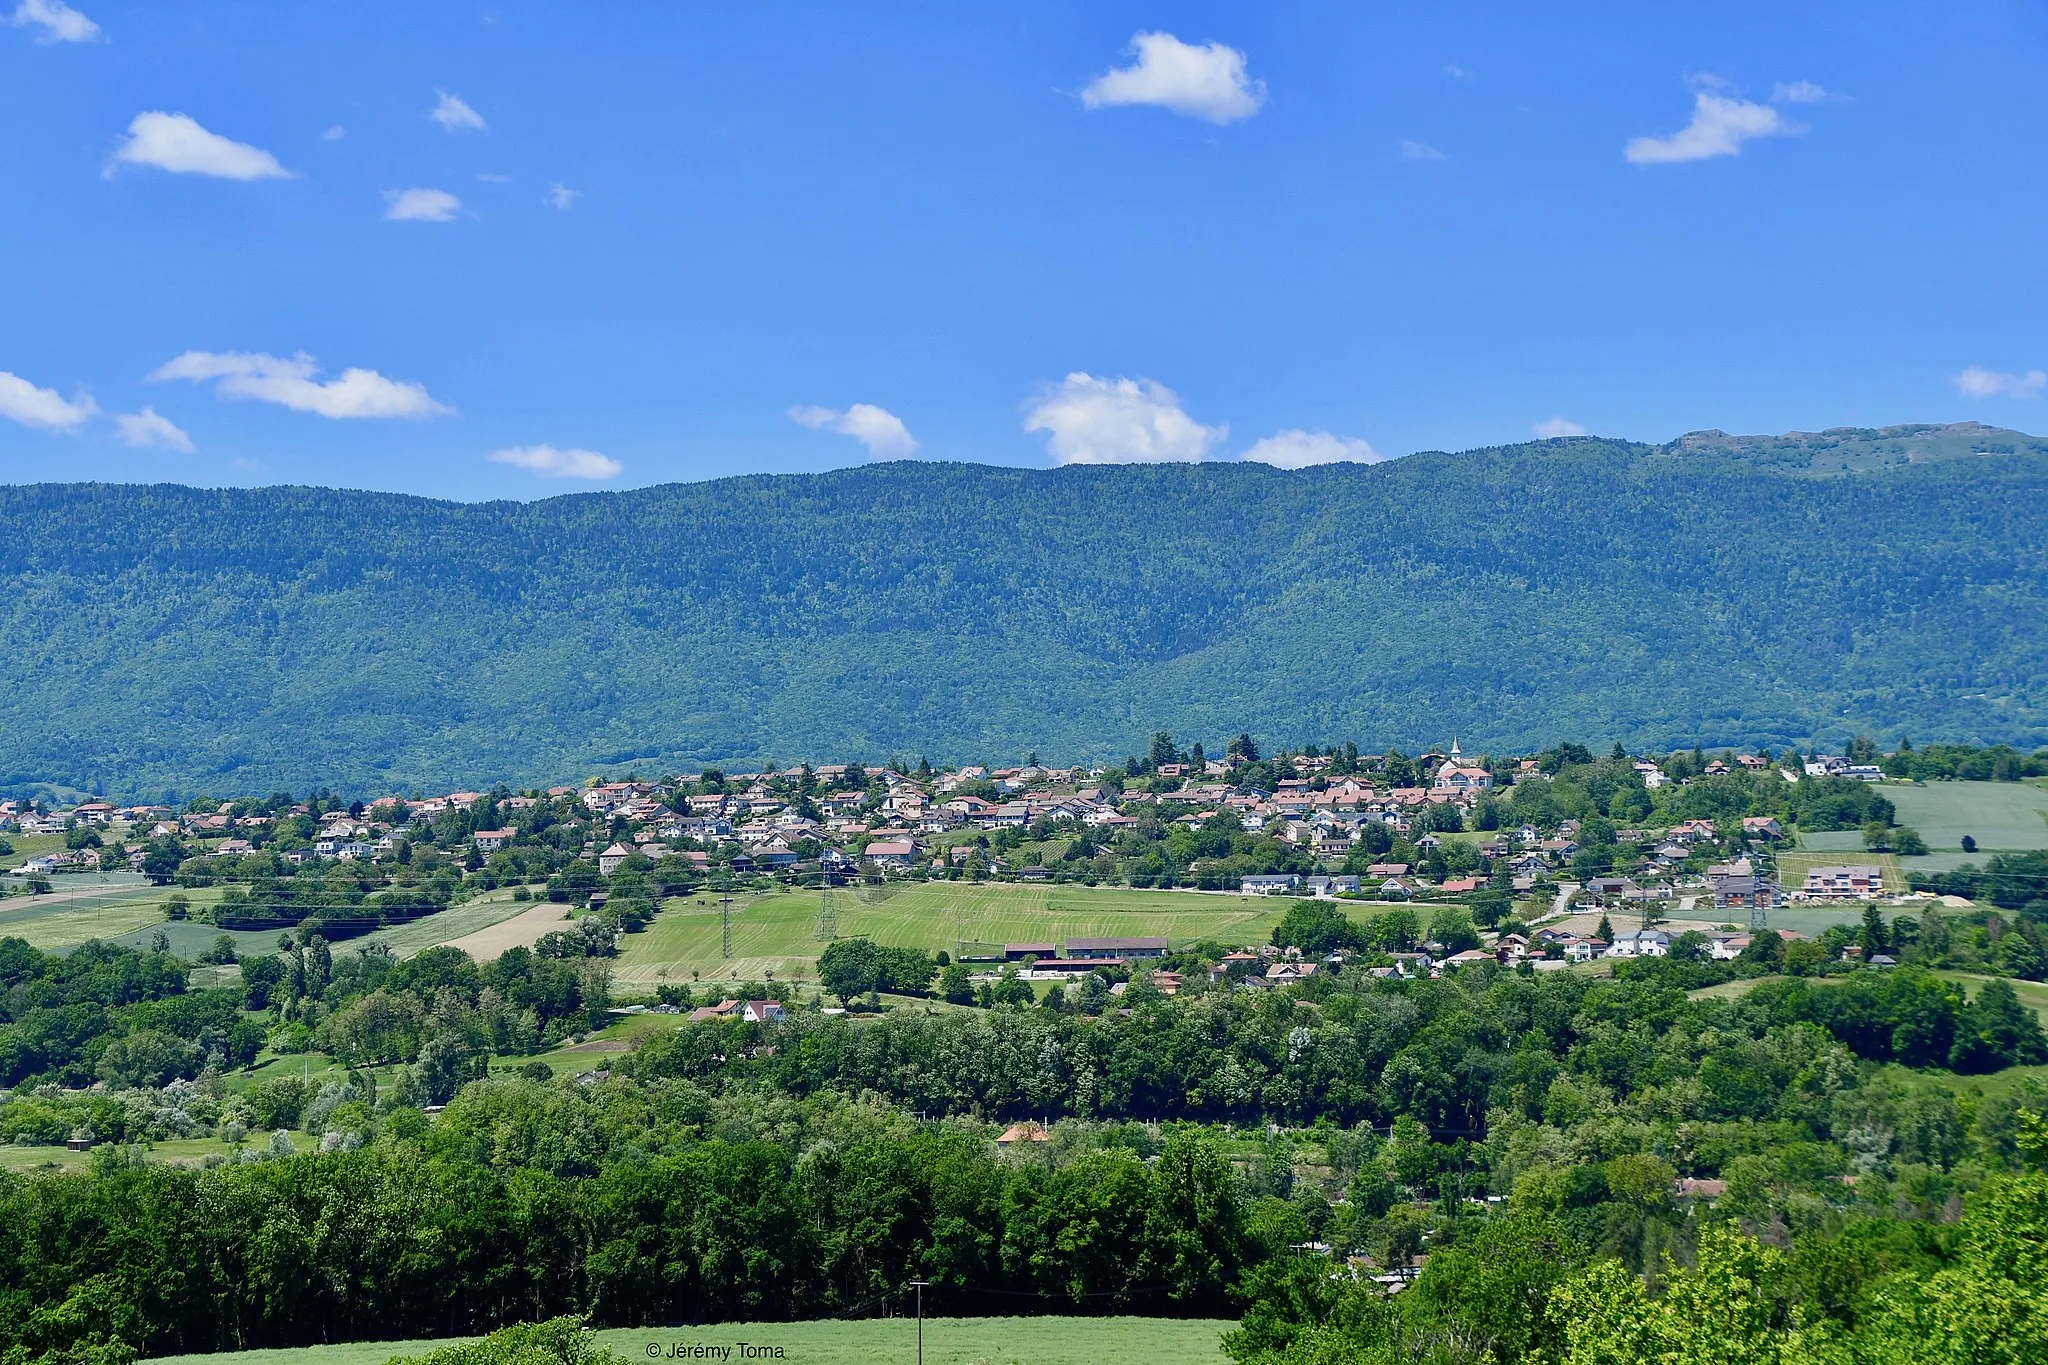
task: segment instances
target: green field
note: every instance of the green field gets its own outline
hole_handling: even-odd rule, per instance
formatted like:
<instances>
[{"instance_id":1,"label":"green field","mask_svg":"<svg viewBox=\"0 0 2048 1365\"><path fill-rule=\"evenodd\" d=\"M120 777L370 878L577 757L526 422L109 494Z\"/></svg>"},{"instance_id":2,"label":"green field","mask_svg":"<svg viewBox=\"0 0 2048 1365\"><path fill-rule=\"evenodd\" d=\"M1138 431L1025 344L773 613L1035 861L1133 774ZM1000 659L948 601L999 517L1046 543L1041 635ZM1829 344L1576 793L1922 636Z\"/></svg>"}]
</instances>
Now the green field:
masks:
<instances>
[{"instance_id":1,"label":"green field","mask_svg":"<svg viewBox=\"0 0 2048 1365\"><path fill-rule=\"evenodd\" d=\"M682 1014L643 1014L623 1017L599 1031L588 1035L581 1044L566 1042L550 1051L532 1056L514 1055L494 1056L489 1066L494 1074L515 1072L536 1061L548 1064L557 1077L601 1069L613 1058L636 1047L640 1041L653 1034L672 1032L684 1026L685 1018Z\"/></svg>"},{"instance_id":2,"label":"green field","mask_svg":"<svg viewBox=\"0 0 2048 1365\"><path fill-rule=\"evenodd\" d=\"M1228 1321L1119 1317L927 1318L923 1325L924 1356L929 1365L1102 1365L1136 1360L1222 1362L1221 1337L1237 1324ZM888 1365L916 1359L917 1329L912 1318L604 1330L596 1334L603 1345L629 1361L650 1359L678 1345L732 1346L731 1360L741 1359L738 1343L783 1349L782 1359L813 1365ZM346 1344L159 1358L168 1365L379 1365L395 1356L420 1353L448 1343L442 1340Z\"/></svg>"},{"instance_id":3,"label":"green field","mask_svg":"<svg viewBox=\"0 0 2048 1365\"><path fill-rule=\"evenodd\" d=\"M892 884L842 891L839 936L866 936L885 944L959 953L963 944L1053 941L1075 936L1165 936L1177 944L1207 938L1233 944L1265 942L1284 910L1284 899L1226 894L1042 884L937 882ZM816 936L821 892L742 893L733 899L733 958L722 955L720 906L714 894L669 901L647 931L624 938L615 978L623 985L646 987L666 980L812 980L822 943ZM153 887L121 874L35 898L19 897L0 902L0 936L17 935L44 950L63 950L93 938L144 948L161 932L174 953L193 960L224 932L207 922L165 920L163 903L175 888ZM377 944L403 957L480 931L531 908L502 889L425 918L342 942L340 952ZM231 932L238 954L274 952L278 931ZM239 978L234 969L202 968L197 984L230 984ZM1345 902L1345 912L1360 919L1389 908L1375 903ZM219 897L217 891L186 892L196 909Z\"/></svg>"},{"instance_id":4,"label":"green field","mask_svg":"<svg viewBox=\"0 0 2048 1365\"><path fill-rule=\"evenodd\" d=\"M1773 975L1729 981L1688 991L1688 999L1738 999L1764 983L1781 981L1787 978ZM1810 987L1821 987L1840 984L1848 978L1837 977L1811 977L1803 978Z\"/></svg>"},{"instance_id":5,"label":"green field","mask_svg":"<svg viewBox=\"0 0 2048 1365\"><path fill-rule=\"evenodd\" d=\"M2028 783L1955 781L1923 784L1887 784L1882 790L1897 809L1897 823L1914 827L1934 852L1960 851L1960 841L1967 833L1984 852L2048 849L2048 789Z\"/></svg>"},{"instance_id":6,"label":"green field","mask_svg":"<svg viewBox=\"0 0 2048 1365\"><path fill-rule=\"evenodd\" d=\"M62 834L33 835L14 833L2 836L13 849L13 853L0 855L0 870L10 870L33 858L46 854L63 851L66 847L66 837Z\"/></svg>"},{"instance_id":7,"label":"green field","mask_svg":"<svg viewBox=\"0 0 2048 1365\"><path fill-rule=\"evenodd\" d=\"M73 1151L63 1147L0 1145L0 1169L17 1172L44 1170L77 1170L86 1168L92 1160L91 1151ZM149 1155L152 1160L179 1163L195 1163L210 1155L228 1156L237 1149L213 1137L167 1140L150 1145ZM318 1146L318 1140L294 1131L291 1138L298 1150L304 1151ZM256 1134L248 1144L262 1151L268 1142L267 1134Z\"/></svg>"},{"instance_id":8,"label":"green field","mask_svg":"<svg viewBox=\"0 0 2048 1365\"><path fill-rule=\"evenodd\" d=\"M148 948L157 933L163 934L172 952L190 961L209 950L224 933L233 941L238 956L276 953L280 930L227 932L210 923L190 920L170 922L162 918L160 901L150 907L157 912L155 919L124 934L110 937L109 941L125 946Z\"/></svg>"},{"instance_id":9,"label":"green field","mask_svg":"<svg viewBox=\"0 0 2048 1365\"><path fill-rule=\"evenodd\" d=\"M503 921L532 908L532 902L513 901L509 890L499 889L413 922L377 930L359 939L348 940L349 947L378 945L389 948L399 958L409 957L427 948L450 942Z\"/></svg>"},{"instance_id":10,"label":"green field","mask_svg":"<svg viewBox=\"0 0 2048 1365\"><path fill-rule=\"evenodd\" d=\"M164 921L164 903L176 888L153 886L132 873L69 874L53 877L53 893L37 897L10 896L0 902L0 937L19 936L44 951L67 949L90 939L130 941L127 937ZM218 896L211 892L186 892L188 899L196 906Z\"/></svg>"},{"instance_id":11,"label":"green field","mask_svg":"<svg viewBox=\"0 0 2048 1365\"><path fill-rule=\"evenodd\" d=\"M2005 978L1998 978L1977 974L1938 968L1934 974L1944 979L1963 985L1967 994L1973 999L1985 983L1994 980L2006 980L2014 989L2021 1004L2033 1008L2044 1027L2048 1027L2048 984Z\"/></svg>"},{"instance_id":12,"label":"green field","mask_svg":"<svg viewBox=\"0 0 2048 1365\"><path fill-rule=\"evenodd\" d=\"M1864 904L1859 902L1835 902L1782 907L1770 911L1767 925L1776 930L1787 931L1815 938L1828 929L1840 925L1859 926L1863 918ZM1888 923L1899 914L1918 915L1918 908L1879 906L1880 916Z\"/></svg>"},{"instance_id":13,"label":"green field","mask_svg":"<svg viewBox=\"0 0 2048 1365\"><path fill-rule=\"evenodd\" d=\"M104 874L90 878L57 878L53 894L36 897L10 897L0 901L0 937L18 936L43 951L62 951L93 939L139 948L147 948L157 933L164 934L171 951L189 960L208 950L225 931L200 920L168 921L164 903L181 888L153 886L127 874ZM428 917L344 941L343 952L374 944L387 947L401 958L475 932L529 909L531 904L512 901L510 891L500 889ZM228 932L239 955L275 952L279 930ZM196 889L182 892L195 910L219 901L218 889Z\"/></svg>"},{"instance_id":14,"label":"green field","mask_svg":"<svg viewBox=\"0 0 2048 1365\"><path fill-rule=\"evenodd\" d=\"M1237 944L1267 941L1285 902L1261 897L1069 886L950 882L907 884L843 893L837 933L842 937L865 935L882 944L956 953L962 943L1052 942L1070 936L1165 936L1176 943L1206 938ZM645 932L625 938L617 980L644 985L691 978L747 980L813 978L821 943L816 936L821 894L811 891L735 897L732 919L733 958L721 956L721 910L714 895L670 903Z\"/></svg>"},{"instance_id":15,"label":"green field","mask_svg":"<svg viewBox=\"0 0 2048 1365\"><path fill-rule=\"evenodd\" d=\"M1861 830L1839 831L1802 832L1798 837L1798 846L1800 850L1826 853L1840 859L1839 855L1850 853L1860 854L1864 848Z\"/></svg>"}]
</instances>

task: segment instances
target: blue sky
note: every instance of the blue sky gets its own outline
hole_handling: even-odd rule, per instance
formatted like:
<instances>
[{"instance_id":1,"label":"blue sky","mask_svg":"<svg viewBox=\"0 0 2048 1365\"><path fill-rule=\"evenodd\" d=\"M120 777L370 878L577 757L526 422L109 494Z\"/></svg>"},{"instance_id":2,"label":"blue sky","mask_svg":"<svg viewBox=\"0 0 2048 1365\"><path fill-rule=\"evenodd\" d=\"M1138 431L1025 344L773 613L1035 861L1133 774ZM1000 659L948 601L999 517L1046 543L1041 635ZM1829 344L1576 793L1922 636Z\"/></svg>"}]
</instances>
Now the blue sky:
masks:
<instances>
[{"instance_id":1,"label":"blue sky","mask_svg":"<svg viewBox=\"0 0 2048 1365\"><path fill-rule=\"evenodd\" d=\"M477 499L836 466L898 455L1029 465L1131 458L1365 459L1580 430L1649 441L1712 425L1737 432L1969 419L2039 431L2048 388L2042 256L2048 9L2036 3L1644 6L1136 5L288 5L0 0L0 284L0 478L331 484Z\"/></svg>"}]
</instances>

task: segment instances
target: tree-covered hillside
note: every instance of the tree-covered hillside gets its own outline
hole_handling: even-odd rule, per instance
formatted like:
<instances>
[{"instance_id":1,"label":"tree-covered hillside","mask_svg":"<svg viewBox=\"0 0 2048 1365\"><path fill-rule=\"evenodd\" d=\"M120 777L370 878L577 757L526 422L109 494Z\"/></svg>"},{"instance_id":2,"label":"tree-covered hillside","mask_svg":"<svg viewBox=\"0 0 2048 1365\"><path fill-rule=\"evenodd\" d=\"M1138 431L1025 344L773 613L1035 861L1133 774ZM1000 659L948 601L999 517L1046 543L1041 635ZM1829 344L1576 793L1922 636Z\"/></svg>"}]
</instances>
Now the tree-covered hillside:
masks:
<instances>
[{"instance_id":1,"label":"tree-covered hillside","mask_svg":"<svg viewBox=\"0 0 2048 1365\"><path fill-rule=\"evenodd\" d=\"M1662 448L1582 439L1290 472L1244 464L1017 469L913 462L476 506L343 490L50 485L0 487L0 786L53 781L129 795L330 784L365 791L777 758L1116 758L1155 731L1414 745L1460 735L1468 748L1534 747L1564 735L1639 745L1826 742L1855 731L2039 745L2048 734L2048 443L1986 428L1917 428L1757 440L1700 434Z\"/></svg>"}]
</instances>

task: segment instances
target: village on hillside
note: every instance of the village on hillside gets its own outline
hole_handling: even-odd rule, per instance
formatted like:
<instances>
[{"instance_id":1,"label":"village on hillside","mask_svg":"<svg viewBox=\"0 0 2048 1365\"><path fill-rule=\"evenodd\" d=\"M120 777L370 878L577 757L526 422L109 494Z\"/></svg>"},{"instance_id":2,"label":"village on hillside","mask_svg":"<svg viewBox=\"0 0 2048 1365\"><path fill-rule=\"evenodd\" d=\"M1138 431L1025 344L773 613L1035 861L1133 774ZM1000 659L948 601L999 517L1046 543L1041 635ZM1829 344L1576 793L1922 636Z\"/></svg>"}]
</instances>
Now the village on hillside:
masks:
<instances>
[{"instance_id":1,"label":"village on hillside","mask_svg":"<svg viewBox=\"0 0 2048 1365\"><path fill-rule=\"evenodd\" d=\"M646 1226L695 1226L700 1202L738 1210L839 1180L816 1208L921 1208L952 1185L988 1193L977 1220L1014 1246L1050 1193L1072 1190L1073 1226L1150 1229L1159 1207L1197 1209L1173 1249L1280 1220L1260 1251L1302 1284L1354 1287L1380 1308L1423 1301L1497 1229L1551 1216L1560 1226L1629 1245L1674 1246L1669 1231L1800 1202L1815 1217L1941 1221L1981 1170L1964 1151L2019 1152L2021 1086L2047 1061L2048 752L1860 743L1845 755L1684 751L1651 756L1565 743L1528 755L1261 749L1242 735L1217 759L1161 734L1144 757L1101 766L818 763L428 794L0 803L0 1140L0 1182L109 1180L277 1181L195 1207L268 1211L295 1171L427 1171L481 1161L449 1197L498 1217L518 1189L582 1190L630 1169L630 1190L676 1190ZM1145 1250L1100 1254L1109 1295L1143 1290ZM598 1246L638 1195L578 1214ZM1199 1159L1206 1193L1160 1198Z\"/></svg>"},{"instance_id":2,"label":"village on hillside","mask_svg":"<svg viewBox=\"0 0 2048 1365\"><path fill-rule=\"evenodd\" d=\"M49 893L67 873L125 871L164 885L222 888L219 902L199 912L232 929L292 928L316 919L329 939L418 918L498 888L586 915L574 946L592 951L644 927L664 899L704 890L942 881L1078 884L1387 905L1463 906L1472 927L1453 933L1392 932L1380 970L1415 974L1482 960L1551 968L1598 959L1664 955L1689 931L1707 957L1735 959L1783 908L1824 903L1904 904L1939 899L1944 888L1908 884L1891 852L1926 851L1916 831L1898 824L1883 789L1925 767L2014 780L2048 770L2048 757L1953 746L1879 754L1864 740L1847 755L1683 751L1652 757L1566 744L1528 756L1466 755L1458 742L1420 755L1361 755L1354 745L1265 755L1242 735L1218 759L1159 734L1148 755L1111 767L806 764L745 772L603 777L537 790L459 791L430 796L203 799L172 806L0 801L0 834L64 844L18 860L0 892ZM1034 979L1071 978L1165 953L1164 939L981 945L981 957ZM1864 853L1786 855L1800 834L1859 831ZM1215 970L1282 983L1315 966L1237 956ZM1893 957L1840 932L1826 954L1888 965Z\"/></svg>"}]
</instances>

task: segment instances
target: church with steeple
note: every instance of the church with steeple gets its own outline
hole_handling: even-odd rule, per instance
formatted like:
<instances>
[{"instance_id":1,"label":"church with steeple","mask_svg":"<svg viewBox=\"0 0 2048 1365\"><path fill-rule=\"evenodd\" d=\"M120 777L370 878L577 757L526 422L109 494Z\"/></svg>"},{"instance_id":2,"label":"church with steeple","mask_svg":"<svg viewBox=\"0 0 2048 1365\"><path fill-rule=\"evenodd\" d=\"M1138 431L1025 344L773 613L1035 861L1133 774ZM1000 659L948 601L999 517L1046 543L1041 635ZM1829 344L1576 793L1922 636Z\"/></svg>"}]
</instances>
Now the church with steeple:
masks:
<instances>
[{"instance_id":1,"label":"church with steeple","mask_svg":"<svg viewBox=\"0 0 2048 1365\"><path fill-rule=\"evenodd\" d=\"M1491 789L1493 775L1483 767L1465 762L1457 739L1455 735L1446 760L1438 769L1432 781L1432 791L1464 796Z\"/></svg>"}]
</instances>

